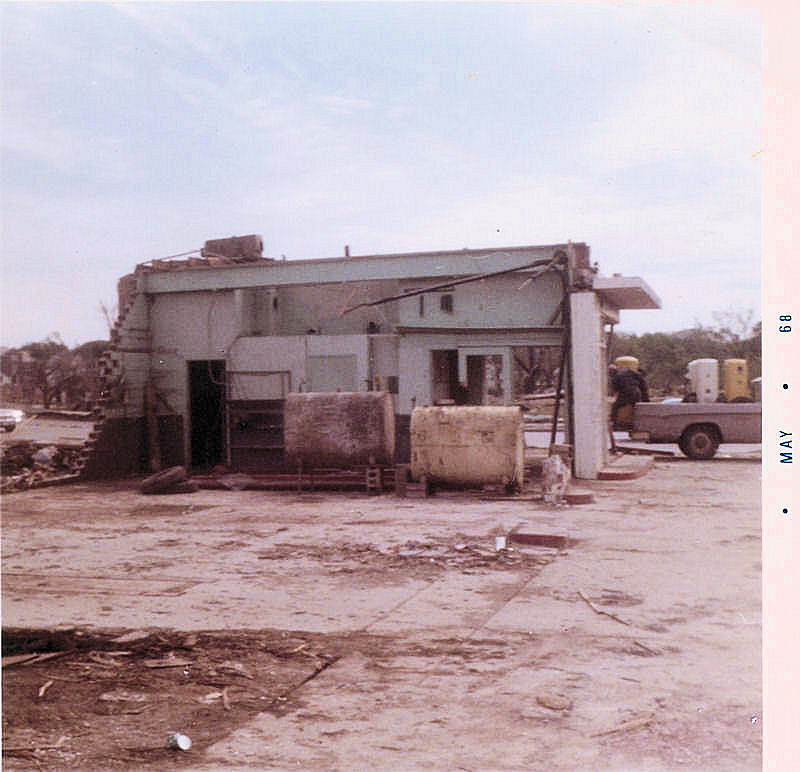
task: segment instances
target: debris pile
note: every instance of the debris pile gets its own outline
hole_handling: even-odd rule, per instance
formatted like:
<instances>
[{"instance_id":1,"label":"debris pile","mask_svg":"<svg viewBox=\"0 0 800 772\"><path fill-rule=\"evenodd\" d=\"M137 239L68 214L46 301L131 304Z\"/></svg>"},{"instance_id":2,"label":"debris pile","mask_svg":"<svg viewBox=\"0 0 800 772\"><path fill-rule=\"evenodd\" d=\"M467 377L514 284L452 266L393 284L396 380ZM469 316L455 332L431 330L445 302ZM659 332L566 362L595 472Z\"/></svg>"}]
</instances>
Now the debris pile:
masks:
<instances>
[{"instance_id":1,"label":"debris pile","mask_svg":"<svg viewBox=\"0 0 800 772\"><path fill-rule=\"evenodd\" d=\"M318 562L331 573L368 573L372 571L385 576L395 573L412 574L422 577L452 568L468 573L486 570L501 570L509 568L535 568L547 565L555 556L545 553L534 553L508 547L497 550L493 538L485 543L467 542L452 543L447 540L433 539L426 542L408 541L401 545L393 545L384 550L372 544L342 544L319 546L297 543L280 543L258 554L259 560L311 559Z\"/></svg>"},{"instance_id":2,"label":"debris pile","mask_svg":"<svg viewBox=\"0 0 800 772\"><path fill-rule=\"evenodd\" d=\"M0 474L2 478L0 489L3 492L22 490L44 483L49 483L73 478L80 473L82 466L82 448L73 446L41 445L34 442L21 442L16 444L5 445L0 448Z\"/></svg>"}]
</instances>

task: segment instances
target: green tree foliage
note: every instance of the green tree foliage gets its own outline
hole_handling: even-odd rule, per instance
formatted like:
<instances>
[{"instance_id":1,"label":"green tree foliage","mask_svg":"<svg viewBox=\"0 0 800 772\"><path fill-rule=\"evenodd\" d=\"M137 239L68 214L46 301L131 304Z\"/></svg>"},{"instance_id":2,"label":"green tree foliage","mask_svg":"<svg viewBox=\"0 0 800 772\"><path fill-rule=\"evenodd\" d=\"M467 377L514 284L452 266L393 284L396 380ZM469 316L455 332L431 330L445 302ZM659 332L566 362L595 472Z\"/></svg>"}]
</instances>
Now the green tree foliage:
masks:
<instances>
[{"instance_id":1,"label":"green tree foliage","mask_svg":"<svg viewBox=\"0 0 800 772\"><path fill-rule=\"evenodd\" d=\"M761 321L751 325L752 311L748 314L727 312L723 314L715 314L713 326L705 327L698 324L693 329L672 333L647 333L640 335L621 333L615 335L610 348L611 361L625 355L636 357L647 373L647 380L652 390L666 394L681 394L687 382L685 375L687 366L690 361L701 358L712 358L721 361L731 358L746 359L751 380L761 375Z\"/></svg>"},{"instance_id":2,"label":"green tree foliage","mask_svg":"<svg viewBox=\"0 0 800 772\"><path fill-rule=\"evenodd\" d=\"M53 333L43 340L26 344L17 349L7 349L0 359L0 367L5 378L2 397L5 401L31 404L40 403L46 408L55 403L67 408L89 408L96 398L98 385L97 376L97 363L99 358L109 347L108 341L90 341L71 350L65 345L57 333Z\"/></svg>"}]
</instances>

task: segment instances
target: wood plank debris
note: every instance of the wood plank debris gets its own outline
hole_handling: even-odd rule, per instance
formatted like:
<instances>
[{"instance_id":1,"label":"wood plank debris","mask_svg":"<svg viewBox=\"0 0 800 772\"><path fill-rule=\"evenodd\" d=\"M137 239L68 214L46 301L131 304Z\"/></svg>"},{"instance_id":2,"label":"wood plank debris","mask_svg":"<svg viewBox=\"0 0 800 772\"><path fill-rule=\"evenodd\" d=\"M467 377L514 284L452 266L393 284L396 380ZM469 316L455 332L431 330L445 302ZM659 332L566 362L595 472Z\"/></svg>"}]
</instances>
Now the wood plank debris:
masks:
<instances>
[{"instance_id":1,"label":"wood plank debris","mask_svg":"<svg viewBox=\"0 0 800 772\"><path fill-rule=\"evenodd\" d=\"M654 713L648 714L650 715L635 718L627 721L613 728L592 733L590 737L599 737L640 728L645 726L651 723L655 717Z\"/></svg>"},{"instance_id":2,"label":"wood plank debris","mask_svg":"<svg viewBox=\"0 0 800 772\"><path fill-rule=\"evenodd\" d=\"M650 654L650 655L655 656L659 655L659 652L651 648L636 640L632 642L637 646Z\"/></svg>"},{"instance_id":3,"label":"wood plank debris","mask_svg":"<svg viewBox=\"0 0 800 772\"><path fill-rule=\"evenodd\" d=\"M47 745L21 746L2 746L2 754L25 753L32 753L43 750L58 750L67 741L68 737L63 734L55 744Z\"/></svg>"},{"instance_id":4,"label":"wood plank debris","mask_svg":"<svg viewBox=\"0 0 800 772\"><path fill-rule=\"evenodd\" d=\"M38 691L38 698L42 698L50 687L54 684L54 680L49 680L41 686Z\"/></svg>"},{"instance_id":5,"label":"wood plank debris","mask_svg":"<svg viewBox=\"0 0 800 772\"><path fill-rule=\"evenodd\" d=\"M18 665L31 665L56 658L67 653L59 650L59 652L33 653L18 655L14 655L2 657L2 668Z\"/></svg>"},{"instance_id":6,"label":"wood plank debris","mask_svg":"<svg viewBox=\"0 0 800 772\"><path fill-rule=\"evenodd\" d=\"M179 659L171 657L159 659L149 659L143 660L142 664L147 667L152 669L161 668L184 667L193 664L190 660Z\"/></svg>"},{"instance_id":7,"label":"wood plank debris","mask_svg":"<svg viewBox=\"0 0 800 772\"><path fill-rule=\"evenodd\" d=\"M611 613L600 609L589 600L583 592L579 591L577 592L580 597L595 613L606 616L618 622L630 627L630 623Z\"/></svg>"}]
</instances>

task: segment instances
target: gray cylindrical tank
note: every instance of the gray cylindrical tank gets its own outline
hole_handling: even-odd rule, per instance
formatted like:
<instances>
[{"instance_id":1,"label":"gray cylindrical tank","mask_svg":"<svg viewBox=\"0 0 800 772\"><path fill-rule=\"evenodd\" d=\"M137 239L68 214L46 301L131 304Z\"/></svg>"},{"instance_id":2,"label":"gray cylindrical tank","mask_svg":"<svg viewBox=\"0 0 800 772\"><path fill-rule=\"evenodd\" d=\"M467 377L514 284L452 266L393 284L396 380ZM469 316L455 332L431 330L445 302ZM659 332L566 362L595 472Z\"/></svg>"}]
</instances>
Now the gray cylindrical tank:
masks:
<instances>
[{"instance_id":1,"label":"gray cylindrical tank","mask_svg":"<svg viewBox=\"0 0 800 772\"><path fill-rule=\"evenodd\" d=\"M502 484L522 486L524 471L524 442L522 412L519 407L481 406L441 406L414 409L411 418L411 473L416 480L425 477L430 481L461 485Z\"/></svg>"},{"instance_id":2,"label":"gray cylindrical tank","mask_svg":"<svg viewBox=\"0 0 800 772\"><path fill-rule=\"evenodd\" d=\"M311 392L307 393L291 393L287 396L284 413L284 436L286 456L290 463L300 463L309 468L346 468L362 465L392 466L394 460L395 438L395 417L393 396L387 392Z\"/></svg>"},{"instance_id":3,"label":"gray cylindrical tank","mask_svg":"<svg viewBox=\"0 0 800 772\"><path fill-rule=\"evenodd\" d=\"M698 403L708 403L717 401L719 393L719 365L717 359L703 358L689 362L687 368L687 374L692 390L696 394Z\"/></svg>"}]
</instances>

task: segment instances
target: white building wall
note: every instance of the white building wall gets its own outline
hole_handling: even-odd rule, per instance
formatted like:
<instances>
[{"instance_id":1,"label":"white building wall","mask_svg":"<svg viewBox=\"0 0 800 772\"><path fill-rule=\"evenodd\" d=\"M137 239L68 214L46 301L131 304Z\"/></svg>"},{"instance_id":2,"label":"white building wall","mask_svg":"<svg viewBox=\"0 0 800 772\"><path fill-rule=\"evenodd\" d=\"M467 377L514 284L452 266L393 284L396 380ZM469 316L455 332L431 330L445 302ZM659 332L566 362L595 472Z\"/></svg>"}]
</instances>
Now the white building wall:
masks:
<instances>
[{"instance_id":1,"label":"white building wall","mask_svg":"<svg viewBox=\"0 0 800 772\"><path fill-rule=\"evenodd\" d=\"M532 280L520 273L457 285L450 290L427 292L423 295L410 297L397 302L399 322L400 326L443 328L452 327L482 329L489 327L510 328L525 326L547 326L561 301L562 289L559 277L553 273ZM430 280L418 281L409 280L401 283L402 291L421 289L434 283ZM441 310L441 295L452 295L452 311Z\"/></svg>"},{"instance_id":2,"label":"white building wall","mask_svg":"<svg viewBox=\"0 0 800 772\"><path fill-rule=\"evenodd\" d=\"M150 328L152 332L152 348L155 353L179 353L187 360L201 360L224 359L240 332L233 290L215 292L191 292L152 296L150 314Z\"/></svg>"},{"instance_id":3,"label":"white building wall","mask_svg":"<svg viewBox=\"0 0 800 772\"><path fill-rule=\"evenodd\" d=\"M308 335L306 339L306 357L343 356L354 356L356 363L356 371L355 375L356 391L367 391L367 385L369 364L368 359L368 340L366 335ZM311 390L307 387L305 391Z\"/></svg>"},{"instance_id":4,"label":"white building wall","mask_svg":"<svg viewBox=\"0 0 800 772\"><path fill-rule=\"evenodd\" d=\"M575 435L573 440L574 450L574 475L579 478L596 479L607 461L608 433L607 376L602 318L599 300L594 292L577 292L570 295L571 309L572 343L571 355Z\"/></svg>"},{"instance_id":5,"label":"white building wall","mask_svg":"<svg viewBox=\"0 0 800 772\"><path fill-rule=\"evenodd\" d=\"M235 378L233 399L279 399L284 396L283 391L297 391L306 377L306 336L291 336L281 337L257 336L239 338L231 347L226 363L226 369L231 372L245 373L250 371L269 372L288 372L288 377L284 380L278 377L258 377L239 376Z\"/></svg>"}]
</instances>

